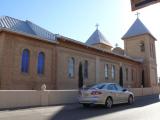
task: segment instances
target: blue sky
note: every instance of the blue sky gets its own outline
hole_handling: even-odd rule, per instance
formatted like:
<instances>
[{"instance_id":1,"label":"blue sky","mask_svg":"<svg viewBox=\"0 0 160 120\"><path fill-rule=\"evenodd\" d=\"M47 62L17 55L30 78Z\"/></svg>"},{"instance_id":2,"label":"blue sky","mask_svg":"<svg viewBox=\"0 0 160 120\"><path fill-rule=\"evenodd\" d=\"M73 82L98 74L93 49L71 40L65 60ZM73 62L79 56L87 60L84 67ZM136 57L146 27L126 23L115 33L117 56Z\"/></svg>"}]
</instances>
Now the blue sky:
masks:
<instances>
[{"instance_id":1,"label":"blue sky","mask_svg":"<svg viewBox=\"0 0 160 120\"><path fill-rule=\"evenodd\" d=\"M160 40L160 3L144 8L135 12L132 12L130 6L130 0L1 0L0 14L1 16L5 15L13 17L18 19L25 20L29 20L54 33L57 33L80 41L85 42L88 38L95 30L95 25L96 23L100 24L99 29L114 47L117 42L123 48L123 42L121 38L132 24L136 18L135 13L140 11L140 19L157 39ZM156 43L157 56L158 70L160 76L160 56L158 53L160 50L160 43L158 40Z\"/></svg>"}]
</instances>

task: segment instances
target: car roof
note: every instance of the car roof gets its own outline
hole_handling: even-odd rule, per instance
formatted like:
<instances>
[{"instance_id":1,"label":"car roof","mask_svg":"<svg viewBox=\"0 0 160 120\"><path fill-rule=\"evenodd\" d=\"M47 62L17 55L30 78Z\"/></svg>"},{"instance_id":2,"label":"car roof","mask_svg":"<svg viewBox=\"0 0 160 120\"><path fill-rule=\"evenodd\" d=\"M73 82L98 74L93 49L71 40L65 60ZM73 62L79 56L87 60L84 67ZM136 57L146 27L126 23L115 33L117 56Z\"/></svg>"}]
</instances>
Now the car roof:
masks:
<instances>
[{"instance_id":1,"label":"car roof","mask_svg":"<svg viewBox=\"0 0 160 120\"><path fill-rule=\"evenodd\" d=\"M112 84L116 84L118 83L113 83L101 82L102 83L97 83L90 85L88 85L89 88L94 86L101 85L106 85L107 86Z\"/></svg>"},{"instance_id":2,"label":"car roof","mask_svg":"<svg viewBox=\"0 0 160 120\"><path fill-rule=\"evenodd\" d=\"M104 84L108 85L113 84L118 84L116 83L107 83L103 82L105 83L97 83L100 84Z\"/></svg>"},{"instance_id":3,"label":"car roof","mask_svg":"<svg viewBox=\"0 0 160 120\"><path fill-rule=\"evenodd\" d=\"M107 86L113 84L118 84L116 83L108 83L104 82L102 83L98 83L94 85L106 85Z\"/></svg>"}]
</instances>

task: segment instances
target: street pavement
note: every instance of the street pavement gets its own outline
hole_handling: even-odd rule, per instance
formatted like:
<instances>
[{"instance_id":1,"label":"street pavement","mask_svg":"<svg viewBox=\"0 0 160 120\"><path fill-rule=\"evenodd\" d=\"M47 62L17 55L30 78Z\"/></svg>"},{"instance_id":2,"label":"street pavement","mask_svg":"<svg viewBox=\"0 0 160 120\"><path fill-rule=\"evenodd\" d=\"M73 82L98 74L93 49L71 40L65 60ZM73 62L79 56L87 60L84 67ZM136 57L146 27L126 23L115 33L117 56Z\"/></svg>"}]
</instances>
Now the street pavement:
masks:
<instances>
[{"instance_id":1,"label":"street pavement","mask_svg":"<svg viewBox=\"0 0 160 120\"><path fill-rule=\"evenodd\" d=\"M19 109L5 110L1 110L0 113L0 120L160 120L160 100L159 95L151 95L153 96L138 97L133 105L124 104L112 106L114 107L110 109L106 109L105 107L101 106L93 106L89 108L84 108L79 104L72 104L55 106L41 107L33 108Z\"/></svg>"}]
</instances>

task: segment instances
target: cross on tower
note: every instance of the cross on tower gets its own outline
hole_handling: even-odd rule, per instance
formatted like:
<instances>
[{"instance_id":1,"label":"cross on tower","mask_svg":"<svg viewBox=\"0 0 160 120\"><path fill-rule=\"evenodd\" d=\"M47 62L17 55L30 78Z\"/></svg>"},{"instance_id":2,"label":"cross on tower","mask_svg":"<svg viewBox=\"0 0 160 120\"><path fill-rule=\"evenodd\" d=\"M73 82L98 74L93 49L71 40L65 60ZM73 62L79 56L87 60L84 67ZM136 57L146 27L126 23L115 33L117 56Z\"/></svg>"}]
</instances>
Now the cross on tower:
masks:
<instances>
[{"instance_id":1,"label":"cross on tower","mask_svg":"<svg viewBox=\"0 0 160 120\"><path fill-rule=\"evenodd\" d=\"M95 25L97 30L98 30L99 24L98 23Z\"/></svg>"},{"instance_id":2,"label":"cross on tower","mask_svg":"<svg viewBox=\"0 0 160 120\"><path fill-rule=\"evenodd\" d=\"M137 16L138 19L140 14L138 11L135 15Z\"/></svg>"},{"instance_id":3,"label":"cross on tower","mask_svg":"<svg viewBox=\"0 0 160 120\"><path fill-rule=\"evenodd\" d=\"M118 43L117 44L116 42L115 47L118 47Z\"/></svg>"}]
</instances>

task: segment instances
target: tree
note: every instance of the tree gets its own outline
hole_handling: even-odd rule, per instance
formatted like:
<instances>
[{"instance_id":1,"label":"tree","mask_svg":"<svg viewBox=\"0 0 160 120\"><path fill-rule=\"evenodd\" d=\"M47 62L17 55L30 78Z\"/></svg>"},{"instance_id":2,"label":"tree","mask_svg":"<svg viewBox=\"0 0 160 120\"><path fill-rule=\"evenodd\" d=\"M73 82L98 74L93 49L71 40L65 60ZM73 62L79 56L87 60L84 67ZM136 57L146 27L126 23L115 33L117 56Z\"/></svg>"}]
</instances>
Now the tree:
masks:
<instances>
[{"instance_id":1,"label":"tree","mask_svg":"<svg viewBox=\"0 0 160 120\"><path fill-rule=\"evenodd\" d=\"M82 69L83 71L82 64L83 63L80 63L79 68L79 88L82 88L83 86L83 72Z\"/></svg>"},{"instance_id":2,"label":"tree","mask_svg":"<svg viewBox=\"0 0 160 120\"><path fill-rule=\"evenodd\" d=\"M120 80L119 83L122 87L123 85L123 71L121 66L120 69L120 78L119 76Z\"/></svg>"}]
</instances>

